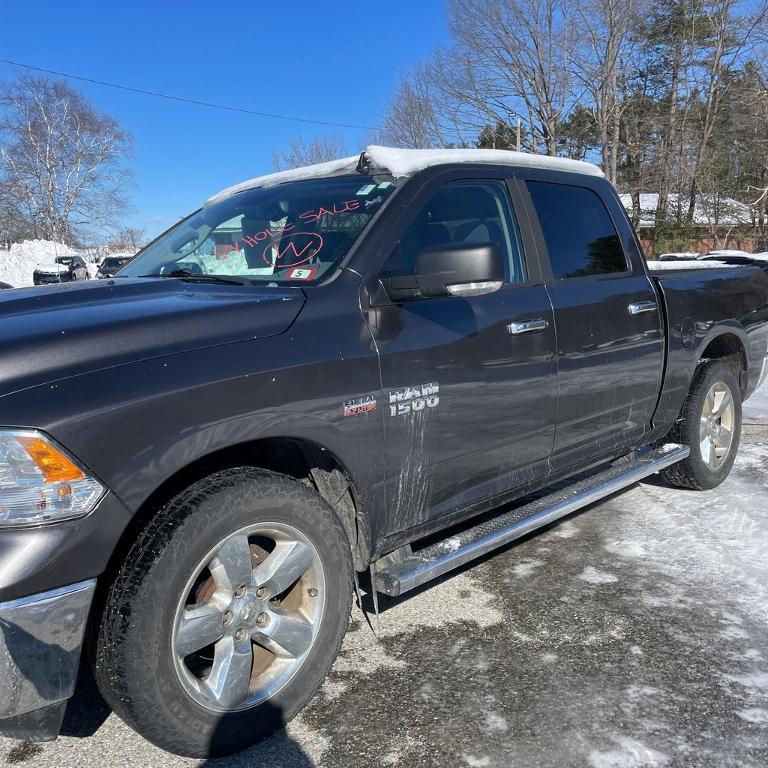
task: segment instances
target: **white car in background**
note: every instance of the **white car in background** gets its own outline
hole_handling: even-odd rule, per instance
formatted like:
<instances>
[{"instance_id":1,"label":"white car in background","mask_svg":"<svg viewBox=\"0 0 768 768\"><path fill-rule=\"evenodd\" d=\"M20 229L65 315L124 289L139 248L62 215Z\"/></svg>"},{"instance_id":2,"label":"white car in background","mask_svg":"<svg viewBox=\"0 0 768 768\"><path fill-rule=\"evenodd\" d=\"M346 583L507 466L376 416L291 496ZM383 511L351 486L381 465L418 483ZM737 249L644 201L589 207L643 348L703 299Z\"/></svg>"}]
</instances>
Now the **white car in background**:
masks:
<instances>
[{"instance_id":1,"label":"white car in background","mask_svg":"<svg viewBox=\"0 0 768 768\"><path fill-rule=\"evenodd\" d=\"M707 255L709 257L751 257L754 255L743 250L735 249L718 249L709 251Z\"/></svg>"},{"instance_id":2,"label":"white car in background","mask_svg":"<svg viewBox=\"0 0 768 768\"><path fill-rule=\"evenodd\" d=\"M658 258L659 261L693 261L700 258L700 254L696 252L671 252L660 254Z\"/></svg>"}]
</instances>

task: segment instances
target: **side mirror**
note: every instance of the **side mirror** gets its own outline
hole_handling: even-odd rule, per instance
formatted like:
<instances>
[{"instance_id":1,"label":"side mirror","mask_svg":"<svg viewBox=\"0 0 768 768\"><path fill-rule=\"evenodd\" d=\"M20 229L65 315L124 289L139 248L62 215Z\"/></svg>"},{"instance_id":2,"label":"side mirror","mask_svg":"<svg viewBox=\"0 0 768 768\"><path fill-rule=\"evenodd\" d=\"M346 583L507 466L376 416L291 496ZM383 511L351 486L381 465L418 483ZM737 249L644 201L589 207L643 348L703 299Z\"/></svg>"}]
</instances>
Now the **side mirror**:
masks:
<instances>
[{"instance_id":1,"label":"side mirror","mask_svg":"<svg viewBox=\"0 0 768 768\"><path fill-rule=\"evenodd\" d=\"M452 243L432 246L417 254L415 265L415 279L422 297L455 296L471 297L494 292L503 285L505 274L504 262L500 247L495 243Z\"/></svg>"}]
</instances>

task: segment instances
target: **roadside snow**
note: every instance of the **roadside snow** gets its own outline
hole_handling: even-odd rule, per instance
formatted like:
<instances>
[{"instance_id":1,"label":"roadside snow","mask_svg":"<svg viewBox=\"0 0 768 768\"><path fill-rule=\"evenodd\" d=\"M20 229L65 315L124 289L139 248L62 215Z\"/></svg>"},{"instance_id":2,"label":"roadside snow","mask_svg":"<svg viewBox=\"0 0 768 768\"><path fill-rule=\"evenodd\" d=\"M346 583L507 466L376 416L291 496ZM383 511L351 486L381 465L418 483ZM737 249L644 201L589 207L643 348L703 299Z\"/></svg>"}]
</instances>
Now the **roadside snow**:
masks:
<instances>
[{"instance_id":1,"label":"roadside snow","mask_svg":"<svg viewBox=\"0 0 768 768\"><path fill-rule=\"evenodd\" d=\"M478 149L397 149L370 144L364 152L374 171L388 173L396 178L409 176L430 166L454 163L473 163L500 164L532 168L546 168L597 176L605 175L599 167L591 163L563 158L504 150ZM354 172L359 162L359 154L337 160L269 174L250 179L225 189L207 200L204 206L210 206L243 191L259 187L264 188L292 181L319 178Z\"/></svg>"},{"instance_id":2,"label":"roadside snow","mask_svg":"<svg viewBox=\"0 0 768 768\"><path fill-rule=\"evenodd\" d=\"M36 266L41 263L52 264L58 256L78 255L79 252L63 244L44 240L31 240L11 245L10 250L0 249L0 281L8 283L14 287L33 286L32 274Z\"/></svg>"}]
</instances>

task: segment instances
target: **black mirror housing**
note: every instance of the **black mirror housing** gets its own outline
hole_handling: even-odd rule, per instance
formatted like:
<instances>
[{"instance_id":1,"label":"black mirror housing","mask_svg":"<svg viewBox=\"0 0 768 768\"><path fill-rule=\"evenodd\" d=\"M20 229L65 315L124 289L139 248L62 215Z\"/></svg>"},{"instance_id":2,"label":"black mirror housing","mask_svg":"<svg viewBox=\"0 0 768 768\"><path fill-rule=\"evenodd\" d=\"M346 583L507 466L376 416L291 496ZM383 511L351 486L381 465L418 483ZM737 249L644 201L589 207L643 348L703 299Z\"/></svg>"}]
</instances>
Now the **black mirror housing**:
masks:
<instances>
[{"instance_id":1,"label":"black mirror housing","mask_svg":"<svg viewBox=\"0 0 768 768\"><path fill-rule=\"evenodd\" d=\"M415 265L415 279L422 297L482 295L499 289L505 278L505 271L502 253L497 243L452 243L433 246L425 249L417 254Z\"/></svg>"}]
</instances>

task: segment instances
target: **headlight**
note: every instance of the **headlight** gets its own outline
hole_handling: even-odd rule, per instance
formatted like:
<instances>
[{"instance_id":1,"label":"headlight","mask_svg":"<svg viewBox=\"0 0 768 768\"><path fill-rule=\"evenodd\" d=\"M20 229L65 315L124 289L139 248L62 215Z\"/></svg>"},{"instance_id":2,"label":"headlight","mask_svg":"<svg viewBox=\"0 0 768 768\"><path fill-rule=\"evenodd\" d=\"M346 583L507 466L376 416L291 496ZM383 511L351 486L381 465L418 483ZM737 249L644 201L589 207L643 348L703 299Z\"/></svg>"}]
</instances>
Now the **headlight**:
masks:
<instances>
[{"instance_id":1,"label":"headlight","mask_svg":"<svg viewBox=\"0 0 768 768\"><path fill-rule=\"evenodd\" d=\"M104 492L104 487L68 456L46 436L34 430L0 430L0 527L29 526L81 517L92 510Z\"/></svg>"}]
</instances>

